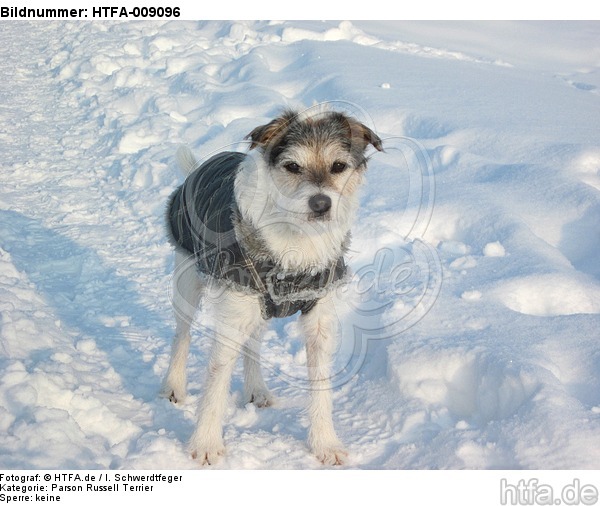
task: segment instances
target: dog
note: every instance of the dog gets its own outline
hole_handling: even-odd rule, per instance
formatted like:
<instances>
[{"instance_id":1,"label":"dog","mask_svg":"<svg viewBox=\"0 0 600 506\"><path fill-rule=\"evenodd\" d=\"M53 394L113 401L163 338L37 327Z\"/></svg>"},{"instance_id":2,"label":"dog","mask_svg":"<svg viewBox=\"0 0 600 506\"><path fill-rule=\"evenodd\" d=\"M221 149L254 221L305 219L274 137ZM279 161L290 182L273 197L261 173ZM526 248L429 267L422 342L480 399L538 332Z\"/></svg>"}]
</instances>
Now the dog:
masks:
<instances>
[{"instance_id":1,"label":"dog","mask_svg":"<svg viewBox=\"0 0 600 506\"><path fill-rule=\"evenodd\" d=\"M184 183L171 195L167 207L167 233L176 251L173 299L176 327L169 367L160 394L174 403L181 402L186 394L186 362L190 344L190 326L202 295L212 304L216 322L204 393L199 406L198 422L189 444L191 455L202 464L214 464L225 452L222 435L223 420L232 372L238 354L243 354L245 400L261 408L271 406L275 400L265 384L260 367L260 340L268 319L300 313L299 321L305 336L310 389L308 446L318 460L327 465L342 465L348 455L335 432L332 416L332 398L329 372L337 326L333 305L335 287L347 278L344 256L350 242L350 229L359 204L358 190L363 182L368 160L366 153L370 146L382 152L382 141L370 128L345 113L317 108L301 112L287 110L267 124L254 128L246 138L249 142L248 152L223 152L214 156L200 166L188 148L179 148L177 155L178 163L188 175Z\"/></svg>"}]
</instances>

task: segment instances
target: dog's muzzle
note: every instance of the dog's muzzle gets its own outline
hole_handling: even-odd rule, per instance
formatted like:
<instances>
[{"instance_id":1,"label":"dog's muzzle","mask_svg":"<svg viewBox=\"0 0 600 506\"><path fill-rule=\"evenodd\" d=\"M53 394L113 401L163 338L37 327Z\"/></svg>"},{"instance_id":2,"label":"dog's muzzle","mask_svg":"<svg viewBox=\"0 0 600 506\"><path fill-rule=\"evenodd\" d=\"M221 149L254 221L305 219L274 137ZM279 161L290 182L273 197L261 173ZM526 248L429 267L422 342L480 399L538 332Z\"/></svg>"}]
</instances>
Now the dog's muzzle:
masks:
<instances>
[{"instance_id":1,"label":"dog's muzzle","mask_svg":"<svg viewBox=\"0 0 600 506\"><path fill-rule=\"evenodd\" d=\"M316 194L311 197L308 202L309 207L314 214L314 218L324 218L331 208L332 204L332 201L330 197L324 194Z\"/></svg>"}]
</instances>

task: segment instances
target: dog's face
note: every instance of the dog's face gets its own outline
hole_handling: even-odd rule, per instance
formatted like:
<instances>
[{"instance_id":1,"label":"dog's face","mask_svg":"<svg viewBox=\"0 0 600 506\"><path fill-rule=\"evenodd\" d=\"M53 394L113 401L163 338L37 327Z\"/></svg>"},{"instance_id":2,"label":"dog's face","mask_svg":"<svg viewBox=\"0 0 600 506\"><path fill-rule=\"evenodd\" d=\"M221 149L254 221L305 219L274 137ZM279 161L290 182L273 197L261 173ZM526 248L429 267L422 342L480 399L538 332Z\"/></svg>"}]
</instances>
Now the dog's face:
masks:
<instances>
[{"instance_id":1,"label":"dog's face","mask_svg":"<svg viewBox=\"0 0 600 506\"><path fill-rule=\"evenodd\" d=\"M382 150L381 139L371 130L357 120L338 112L297 113L289 111L265 125L256 128L247 136L251 141L251 149L259 156L253 156L256 165L244 167L239 182L248 192L244 199L243 192L238 191L238 204L248 219L260 230L279 235L279 239L286 236L299 235L314 237L326 235L332 243L342 242L349 229L358 201L357 190L362 183L367 164L365 153L369 145Z\"/></svg>"},{"instance_id":2,"label":"dog's face","mask_svg":"<svg viewBox=\"0 0 600 506\"><path fill-rule=\"evenodd\" d=\"M381 141L378 136L363 124L341 113L328 112L305 115L289 111L266 125L258 127L249 134L252 149L259 148L268 166L275 190L280 191L284 200L289 200L284 207L298 218L308 220L335 220L341 199L352 197L362 182L366 163L365 150L370 143L378 150L382 149ZM275 200L283 200L275 195Z\"/></svg>"}]
</instances>

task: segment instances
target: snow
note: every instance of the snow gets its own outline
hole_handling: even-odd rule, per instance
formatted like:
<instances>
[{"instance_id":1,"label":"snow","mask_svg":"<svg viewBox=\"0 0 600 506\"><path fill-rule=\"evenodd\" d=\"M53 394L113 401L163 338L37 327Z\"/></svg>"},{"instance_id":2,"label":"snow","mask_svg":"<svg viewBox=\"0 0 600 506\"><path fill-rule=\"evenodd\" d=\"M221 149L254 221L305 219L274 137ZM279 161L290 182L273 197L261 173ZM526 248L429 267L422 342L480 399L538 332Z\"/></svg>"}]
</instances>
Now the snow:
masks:
<instances>
[{"instance_id":1,"label":"snow","mask_svg":"<svg viewBox=\"0 0 600 506\"><path fill-rule=\"evenodd\" d=\"M485 256L494 257L503 257L506 253L504 248L499 241L494 241L496 242L486 244L483 251Z\"/></svg>"},{"instance_id":2,"label":"snow","mask_svg":"<svg viewBox=\"0 0 600 506\"><path fill-rule=\"evenodd\" d=\"M190 396L177 407L156 396L167 367L173 327L170 306L171 251L162 226L164 202L181 179L173 164L178 144L189 144L201 160L223 149L247 149L242 137L286 106L307 106L326 101L357 116L384 138L385 153L373 153L349 257L356 283L340 289L339 317L343 330L334 367L334 421L351 454L347 469L597 469L600 465L600 127L600 24L596 22L215 22L5 22L1 31L0 138L0 468L196 469L185 447L194 425L196 404L202 392L210 340L204 327L211 317L203 311L195 333L189 365ZM219 469L320 469L306 447L306 355L294 318L274 322L263 346L266 380L279 401L266 411L242 403L240 367L235 374L223 432L228 452Z\"/></svg>"}]
</instances>

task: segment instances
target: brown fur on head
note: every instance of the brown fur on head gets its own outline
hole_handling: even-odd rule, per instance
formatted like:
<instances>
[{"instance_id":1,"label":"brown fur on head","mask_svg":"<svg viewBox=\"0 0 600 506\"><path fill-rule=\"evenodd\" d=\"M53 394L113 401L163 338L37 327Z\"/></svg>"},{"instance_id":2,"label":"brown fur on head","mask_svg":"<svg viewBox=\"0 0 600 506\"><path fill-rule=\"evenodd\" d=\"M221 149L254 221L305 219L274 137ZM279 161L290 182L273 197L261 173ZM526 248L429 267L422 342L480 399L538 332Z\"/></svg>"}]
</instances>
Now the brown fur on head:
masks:
<instances>
[{"instance_id":1,"label":"brown fur on head","mask_svg":"<svg viewBox=\"0 0 600 506\"><path fill-rule=\"evenodd\" d=\"M379 151L383 150L381 139L368 127L355 119L340 112L325 111L311 114L301 113L288 109L278 117L267 124L257 127L247 136L251 141L250 150L258 147L266 151L273 151L280 143L287 143L287 138L301 136L307 139L322 140L334 134L344 138L356 149L365 150L369 143Z\"/></svg>"},{"instance_id":2,"label":"brown fur on head","mask_svg":"<svg viewBox=\"0 0 600 506\"><path fill-rule=\"evenodd\" d=\"M250 149L259 148L264 154L265 159L273 170L273 178L281 189L296 190L303 182L313 184L315 189L331 189L342 195L352 192L362 179L359 173L366 168L365 151L369 144L379 151L383 151L381 139L369 128L355 119L339 112L327 111L300 113L287 109L282 115L265 125L255 128L248 136L251 140Z\"/></svg>"},{"instance_id":3,"label":"brown fur on head","mask_svg":"<svg viewBox=\"0 0 600 506\"><path fill-rule=\"evenodd\" d=\"M296 113L291 110L286 110L282 115L265 125L259 126L253 129L246 137L246 139L251 139L250 149L253 149L257 147L266 148L271 143L284 134L288 126L297 115Z\"/></svg>"}]
</instances>

